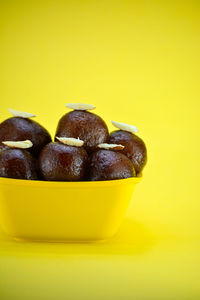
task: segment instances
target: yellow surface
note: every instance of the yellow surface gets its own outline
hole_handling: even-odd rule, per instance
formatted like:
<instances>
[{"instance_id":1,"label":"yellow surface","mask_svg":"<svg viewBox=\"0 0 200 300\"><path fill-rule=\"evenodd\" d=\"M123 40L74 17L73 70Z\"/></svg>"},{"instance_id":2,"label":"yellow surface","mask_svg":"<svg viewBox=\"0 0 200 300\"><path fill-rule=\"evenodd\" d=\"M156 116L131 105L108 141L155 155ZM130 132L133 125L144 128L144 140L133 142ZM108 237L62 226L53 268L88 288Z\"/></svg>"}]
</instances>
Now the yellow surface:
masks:
<instances>
[{"instance_id":1,"label":"yellow surface","mask_svg":"<svg viewBox=\"0 0 200 300\"><path fill-rule=\"evenodd\" d=\"M144 179L137 187L119 236L105 245L67 245L16 243L3 236L1 240L0 283L1 300L20 299L139 299L181 299L196 300L200 298L199 279L200 196L199 181L199 132L200 128L199 111L200 27L200 1L122 0L114 1L77 1L58 0L36 1L10 0L0 2L0 89L1 119L9 117L8 107L37 114L37 120L44 124L54 134L57 121L67 110L64 106L66 102L81 102L92 103L97 107L96 111L110 124L110 119L129 123L138 126L140 135L147 143L149 160L144 172Z\"/></svg>"},{"instance_id":2,"label":"yellow surface","mask_svg":"<svg viewBox=\"0 0 200 300\"><path fill-rule=\"evenodd\" d=\"M4 231L10 236L20 239L43 241L77 241L81 242L86 241L104 241L114 236L118 231L125 214L128 206L133 196L133 192L137 183L141 182L142 176L120 180L89 182L52 182L28 180L21 180L6 178L0 178L0 189L1 193L0 204L0 223Z\"/></svg>"}]
</instances>

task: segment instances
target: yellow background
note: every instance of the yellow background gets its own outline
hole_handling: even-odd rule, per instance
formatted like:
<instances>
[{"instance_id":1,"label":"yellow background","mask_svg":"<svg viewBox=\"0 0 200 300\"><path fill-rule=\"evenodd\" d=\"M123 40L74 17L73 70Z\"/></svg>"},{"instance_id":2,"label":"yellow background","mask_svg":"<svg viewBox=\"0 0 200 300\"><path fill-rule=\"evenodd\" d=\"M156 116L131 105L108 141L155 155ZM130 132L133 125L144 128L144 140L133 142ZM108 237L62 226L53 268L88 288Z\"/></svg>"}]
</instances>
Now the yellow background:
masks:
<instances>
[{"instance_id":1,"label":"yellow background","mask_svg":"<svg viewBox=\"0 0 200 300\"><path fill-rule=\"evenodd\" d=\"M21 299L143 299L200 299L199 277L200 245L199 159L200 102L199 81L200 57L200 8L199 1L130 1L126 0L110 1L78 1L57 0L37 1L0 0L0 113L1 121L9 116L8 107L37 114L37 119L54 134L58 119L66 112L65 102L80 102L91 103L96 106L96 113L102 116L112 130L111 119L136 125L139 129L139 135L145 140L148 150L148 163L144 171L144 179L137 187L126 217L118 235L108 243L103 245L69 245L16 243L1 234L0 279L0 300Z\"/></svg>"}]
</instances>

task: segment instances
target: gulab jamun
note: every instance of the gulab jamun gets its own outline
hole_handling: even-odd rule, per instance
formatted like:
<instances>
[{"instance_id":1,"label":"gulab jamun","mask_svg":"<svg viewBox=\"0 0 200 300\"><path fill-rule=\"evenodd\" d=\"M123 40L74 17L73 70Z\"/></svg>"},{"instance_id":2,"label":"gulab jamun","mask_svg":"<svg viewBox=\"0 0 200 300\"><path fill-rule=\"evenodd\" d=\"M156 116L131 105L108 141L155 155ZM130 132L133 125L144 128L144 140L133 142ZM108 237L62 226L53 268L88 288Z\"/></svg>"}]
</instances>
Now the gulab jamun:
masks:
<instances>
[{"instance_id":1,"label":"gulab jamun","mask_svg":"<svg viewBox=\"0 0 200 300\"><path fill-rule=\"evenodd\" d=\"M26 151L28 151L35 156L39 156L38 155L43 147L50 142L51 142L51 137L47 130L41 125L35 121L32 120L27 117L26 117L15 116L8 119L7 119L0 124L0 143L2 143L2 141L10 141L8 140L14 141L31 140L34 146L30 148ZM21 114L18 115L23 115L22 111Z\"/></svg>"},{"instance_id":2,"label":"gulab jamun","mask_svg":"<svg viewBox=\"0 0 200 300\"><path fill-rule=\"evenodd\" d=\"M27 150L14 148L5 147L0 153L0 177L5 177L10 178L21 179L36 180L38 179L36 167L36 163L35 159Z\"/></svg>"},{"instance_id":3,"label":"gulab jamun","mask_svg":"<svg viewBox=\"0 0 200 300\"><path fill-rule=\"evenodd\" d=\"M109 139L109 143L120 144L124 146L124 149L120 150L120 153L122 153L128 157L132 162L134 166L136 173L136 174L140 173L143 169L147 161L147 150L145 144L143 140L133 133L126 131L120 130L116 130L118 131L113 131L110 135Z\"/></svg>"},{"instance_id":4,"label":"gulab jamun","mask_svg":"<svg viewBox=\"0 0 200 300\"><path fill-rule=\"evenodd\" d=\"M92 153L89 158L88 162L87 179L91 181L113 180L127 178L136 176L135 170L132 162L123 154L116 151L110 150L102 149Z\"/></svg>"},{"instance_id":5,"label":"gulab jamun","mask_svg":"<svg viewBox=\"0 0 200 300\"><path fill-rule=\"evenodd\" d=\"M88 152L92 152L96 149L98 144L102 143L106 143L109 137L109 134L107 126L103 119L97 115L86 110L82 110L74 110L64 115L60 120L58 124L56 132L56 136L62 137L62 136L66 137L70 137L79 138L84 141L84 147ZM81 106L77 106L78 108Z\"/></svg>"},{"instance_id":6,"label":"gulab jamun","mask_svg":"<svg viewBox=\"0 0 200 300\"><path fill-rule=\"evenodd\" d=\"M79 181L84 178L87 161L88 156L86 151L83 147L79 147L63 144L59 142L53 142L46 145L42 150L39 156L39 166L40 172L42 176L45 180L54 181Z\"/></svg>"}]
</instances>

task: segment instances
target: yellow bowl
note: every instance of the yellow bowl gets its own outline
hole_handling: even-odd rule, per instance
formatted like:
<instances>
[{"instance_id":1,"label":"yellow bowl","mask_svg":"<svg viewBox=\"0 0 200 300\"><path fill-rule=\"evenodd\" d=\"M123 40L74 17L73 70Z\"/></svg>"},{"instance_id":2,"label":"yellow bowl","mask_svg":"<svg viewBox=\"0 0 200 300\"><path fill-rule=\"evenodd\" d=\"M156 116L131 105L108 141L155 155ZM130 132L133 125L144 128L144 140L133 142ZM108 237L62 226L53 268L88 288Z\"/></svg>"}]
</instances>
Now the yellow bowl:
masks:
<instances>
[{"instance_id":1,"label":"yellow bowl","mask_svg":"<svg viewBox=\"0 0 200 300\"><path fill-rule=\"evenodd\" d=\"M138 177L119 180L87 182L66 182L34 181L4 178L0 178L0 220L3 230L11 236L19 239L23 239L43 241L54 241L85 242L106 240L114 235L118 230L132 196L135 186L143 177Z\"/></svg>"}]
</instances>

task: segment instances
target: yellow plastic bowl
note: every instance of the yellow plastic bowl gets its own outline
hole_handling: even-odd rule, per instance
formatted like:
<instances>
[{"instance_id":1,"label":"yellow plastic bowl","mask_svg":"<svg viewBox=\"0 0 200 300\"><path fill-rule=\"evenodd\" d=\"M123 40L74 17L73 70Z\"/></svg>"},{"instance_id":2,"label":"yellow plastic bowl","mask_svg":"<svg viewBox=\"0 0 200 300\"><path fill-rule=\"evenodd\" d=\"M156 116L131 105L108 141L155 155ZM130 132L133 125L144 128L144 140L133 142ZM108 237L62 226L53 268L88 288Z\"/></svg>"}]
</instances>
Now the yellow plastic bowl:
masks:
<instances>
[{"instance_id":1,"label":"yellow plastic bowl","mask_svg":"<svg viewBox=\"0 0 200 300\"><path fill-rule=\"evenodd\" d=\"M133 194L136 183L141 182L141 177L118 180L87 182L62 182L34 181L4 178L0 178L0 220L3 230L11 236L20 239L44 241L88 242L105 240L113 236L118 230Z\"/></svg>"}]
</instances>

